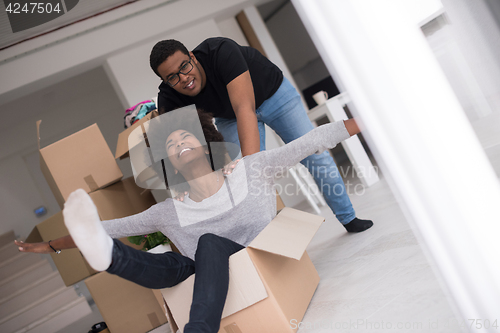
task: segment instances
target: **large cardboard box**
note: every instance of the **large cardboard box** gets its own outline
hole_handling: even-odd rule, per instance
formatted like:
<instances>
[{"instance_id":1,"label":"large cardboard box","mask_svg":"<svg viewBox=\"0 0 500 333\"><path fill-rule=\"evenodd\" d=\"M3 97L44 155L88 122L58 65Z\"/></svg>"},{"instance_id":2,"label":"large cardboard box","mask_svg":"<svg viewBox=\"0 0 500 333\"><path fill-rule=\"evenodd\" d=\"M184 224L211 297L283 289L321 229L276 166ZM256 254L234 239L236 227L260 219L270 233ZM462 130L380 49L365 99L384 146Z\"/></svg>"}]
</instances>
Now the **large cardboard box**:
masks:
<instances>
[{"instance_id":1,"label":"large cardboard box","mask_svg":"<svg viewBox=\"0 0 500 333\"><path fill-rule=\"evenodd\" d=\"M111 333L145 333L167 322L167 318L159 302L161 299L161 293L157 290L148 289L114 275L105 272L101 272L85 280L87 287Z\"/></svg>"},{"instance_id":2,"label":"large cardboard box","mask_svg":"<svg viewBox=\"0 0 500 333\"><path fill-rule=\"evenodd\" d=\"M89 194L96 206L101 220L106 220L124 217L142 212L152 206L156 201L150 191L142 189L135 185L133 176L108 187ZM63 250L60 254L52 253L51 256L65 284L69 286L87 277L96 273L88 264L77 248L68 250ZM47 241L68 235L69 233L64 223L62 212L60 212L38 224L32 231L26 240L27 243ZM142 248L142 246L132 245L126 238L122 238L121 241L127 245L137 248Z\"/></svg>"},{"instance_id":3,"label":"large cardboard box","mask_svg":"<svg viewBox=\"0 0 500 333\"><path fill-rule=\"evenodd\" d=\"M318 274L305 250L324 220L322 217L285 207L276 217L252 242L248 247L230 256L230 281L227 299L224 309L219 333L274 333L297 332L290 323L301 321L319 282ZM173 332L179 329L181 333L188 320L193 291L194 275L177 286L161 290L166 304L166 313Z\"/></svg>"},{"instance_id":4,"label":"large cardboard box","mask_svg":"<svg viewBox=\"0 0 500 333\"><path fill-rule=\"evenodd\" d=\"M115 159L123 159L129 157L129 136L135 129L154 117L158 116L158 110L153 110L130 127L125 130L119 134L115 155ZM137 136L136 140L140 140L136 142L139 142L144 139ZM133 138L131 142L134 142Z\"/></svg>"},{"instance_id":5,"label":"large cardboard box","mask_svg":"<svg viewBox=\"0 0 500 333\"><path fill-rule=\"evenodd\" d=\"M71 192L79 188L84 189L88 193L109 185L121 179L123 175L96 123L65 138L43 148L40 147L40 125L41 121L37 121L38 146L40 155L40 167L58 203L62 209L65 201Z\"/></svg>"}]
</instances>

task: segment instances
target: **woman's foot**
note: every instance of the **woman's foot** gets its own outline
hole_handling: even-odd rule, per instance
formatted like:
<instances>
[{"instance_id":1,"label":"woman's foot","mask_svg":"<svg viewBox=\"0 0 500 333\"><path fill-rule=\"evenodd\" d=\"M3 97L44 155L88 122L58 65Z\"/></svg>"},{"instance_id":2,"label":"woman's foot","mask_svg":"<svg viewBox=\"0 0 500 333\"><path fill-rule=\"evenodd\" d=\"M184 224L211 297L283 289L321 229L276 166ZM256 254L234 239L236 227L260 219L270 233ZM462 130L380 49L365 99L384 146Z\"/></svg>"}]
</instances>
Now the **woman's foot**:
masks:
<instances>
[{"instance_id":1,"label":"woman's foot","mask_svg":"<svg viewBox=\"0 0 500 333\"><path fill-rule=\"evenodd\" d=\"M79 189L71 193L64 205L63 213L65 224L76 245L92 268L98 271L104 271L110 266L112 258L113 240L106 232L102 226L96 207L88 194L83 189Z\"/></svg>"}]
</instances>

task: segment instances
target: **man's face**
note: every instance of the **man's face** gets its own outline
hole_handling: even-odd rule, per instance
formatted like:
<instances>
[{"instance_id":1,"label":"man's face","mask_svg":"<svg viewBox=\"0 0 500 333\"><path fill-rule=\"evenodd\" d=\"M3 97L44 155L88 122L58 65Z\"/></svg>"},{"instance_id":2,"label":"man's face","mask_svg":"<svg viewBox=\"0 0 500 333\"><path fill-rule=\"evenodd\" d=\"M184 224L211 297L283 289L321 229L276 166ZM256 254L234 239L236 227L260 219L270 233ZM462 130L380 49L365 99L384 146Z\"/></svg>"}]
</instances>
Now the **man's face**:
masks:
<instances>
[{"instance_id":1,"label":"man's face","mask_svg":"<svg viewBox=\"0 0 500 333\"><path fill-rule=\"evenodd\" d=\"M188 56L180 51L176 51L175 53L166 59L163 63L158 66L157 70L164 82L166 82L173 76L179 75L179 82L172 87L181 94L193 97L199 94L206 84L203 69L191 51ZM186 74L179 73L179 71L186 73L186 68L190 70L191 66L188 63L191 59L192 69Z\"/></svg>"}]
</instances>

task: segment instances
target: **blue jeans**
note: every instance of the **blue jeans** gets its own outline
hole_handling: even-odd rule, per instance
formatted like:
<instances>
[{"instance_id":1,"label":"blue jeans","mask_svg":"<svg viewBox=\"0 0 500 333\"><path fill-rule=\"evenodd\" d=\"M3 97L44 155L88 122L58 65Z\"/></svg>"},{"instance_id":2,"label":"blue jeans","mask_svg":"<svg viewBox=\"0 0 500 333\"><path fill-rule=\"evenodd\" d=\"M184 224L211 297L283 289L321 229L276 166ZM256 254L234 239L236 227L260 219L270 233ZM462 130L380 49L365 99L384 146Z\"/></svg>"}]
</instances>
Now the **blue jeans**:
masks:
<instances>
[{"instance_id":1,"label":"blue jeans","mask_svg":"<svg viewBox=\"0 0 500 333\"><path fill-rule=\"evenodd\" d=\"M116 240L114 242L112 257L112 263L107 271L146 288L157 289L175 286L196 272L189 323L184 326L184 333L218 333L222 314L227 294L229 281L229 257L244 247L228 239L211 234L204 234L199 239L194 261L189 258L174 252L167 252L163 254L153 254L134 249Z\"/></svg>"},{"instance_id":2,"label":"blue jeans","mask_svg":"<svg viewBox=\"0 0 500 333\"><path fill-rule=\"evenodd\" d=\"M256 110L260 139L260 151L265 150L265 124L275 131L286 144L302 136L314 128L301 102L300 95L285 77L280 87L274 95L268 99ZM342 224L346 224L353 220L356 216L339 171L330 153L326 151L319 155L314 154L301 161L313 176L328 205ZM236 119L216 118L216 125L226 141L239 144L236 122Z\"/></svg>"}]
</instances>

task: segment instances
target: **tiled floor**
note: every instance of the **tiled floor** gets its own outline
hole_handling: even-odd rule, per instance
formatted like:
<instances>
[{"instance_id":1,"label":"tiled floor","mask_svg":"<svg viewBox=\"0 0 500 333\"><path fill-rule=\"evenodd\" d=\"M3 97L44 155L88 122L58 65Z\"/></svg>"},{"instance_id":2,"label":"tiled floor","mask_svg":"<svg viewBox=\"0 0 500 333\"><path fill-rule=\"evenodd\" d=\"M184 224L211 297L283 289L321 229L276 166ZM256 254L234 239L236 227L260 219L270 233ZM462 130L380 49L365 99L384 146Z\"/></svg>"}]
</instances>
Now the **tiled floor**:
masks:
<instances>
[{"instance_id":1,"label":"tiled floor","mask_svg":"<svg viewBox=\"0 0 500 333\"><path fill-rule=\"evenodd\" d=\"M452 301L441 286L385 180L365 190L362 195L351 195L351 199L359 217L372 219L375 224L371 229L359 234L348 234L326 207L322 207L322 214L327 219L308 248L308 252L320 275L321 281L305 316L302 321L301 333L352 332L459 332L452 307ZM307 206L295 207L308 211Z\"/></svg>"},{"instance_id":2,"label":"tiled floor","mask_svg":"<svg viewBox=\"0 0 500 333\"><path fill-rule=\"evenodd\" d=\"M320 275L321 281L301 325L300 333L353 332L445 332L456 333L461 331L456 325L451 299L446 295L446 290L440 284L402 212L386 181L382 179L379 183L362 191L357 187L359 195L349 194L359 217L372 219L375 224L371 229L359 234L348 234L327 207L322 207L322 214L326 220L308 248L308 252ZM100 315L94 311L87 321L83 320L71 327L71 332L87 333L91 325L99 321ZM156 329L154 333L171 333L167 326ZM304 202L296 208L311 212L311 208ZM348 179L353 189L358 180Z\"/></svg>"}]
</instances>

